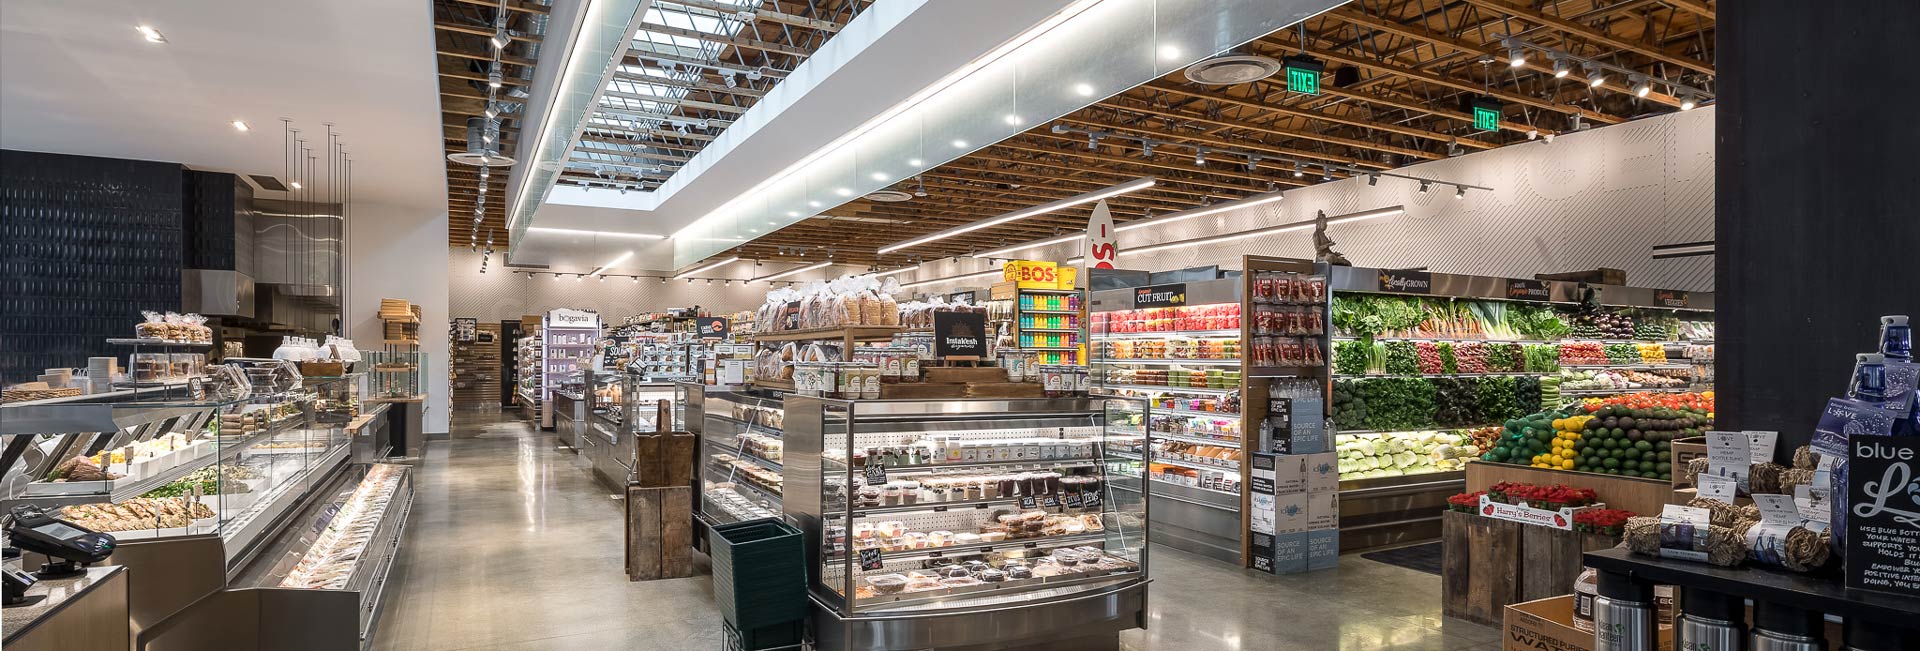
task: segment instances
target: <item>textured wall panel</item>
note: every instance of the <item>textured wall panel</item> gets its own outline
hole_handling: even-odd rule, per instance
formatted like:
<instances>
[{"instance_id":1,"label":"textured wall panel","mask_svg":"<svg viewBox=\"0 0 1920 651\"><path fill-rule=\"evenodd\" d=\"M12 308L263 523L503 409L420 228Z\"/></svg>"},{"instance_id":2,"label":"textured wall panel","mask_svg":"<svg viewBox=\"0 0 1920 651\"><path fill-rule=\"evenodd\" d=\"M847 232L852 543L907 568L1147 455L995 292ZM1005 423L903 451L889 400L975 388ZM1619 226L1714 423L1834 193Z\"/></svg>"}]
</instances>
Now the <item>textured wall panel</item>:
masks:
<instances>
[{"instance_id":1,"label":"textured wall panel","mask_svg":"<svg viewBox=\"0 0 1920 651\"><path fill-rule=\"evenodd\" d=\"M88 356L124 355L130 350L105 344L104 338L131 336L142 310L178 310L181 298L183 171L178 164L0 150L0 382L30 381L45 368L84 367Z\"/></svg>"},{"instance_id":2,"label":"textured wall panel","mask_svg":"<svg viewBox=\"0 0 1920 651\"><path fill-rule=\"evenodd\" d=\"M1492 187L1454 200L1451 187L1436 185L1429 194L1419 194L1417 182L1383 177L1375 187L1358 178L1288 190L1283 201L1121 235L1121 267L1155 271L1214 264L1237 269L1240 254L1312 257L1311 231L1299 231L1211 246L1169 250L1140 256L1124 255L1127 248L1312 219L1317 209L1335 215L1395 205L1407 207L1403 216L1331 226L1329 233L1355 265L1382 268L1423 267L1442 272L1525 278L1534 274L1611 267L1625 270L1630 285L1705 291L1715 289L1712 257L1652 260L1652 245L1714 239L1713 109L1709 107L1585 132L1406 167L1402 173ZM981 261L936 264L915 274L915 280L950 276L986 268ZM1036 259L1062 260L1080 254L1076 243L1027 252ZM945 283L915 288L920 291L948 291L963 284Z\"/></svg>"},{"instance_id":3,"label":"textured wall panel","mask_svg":"<svg viewBox=\"0 0 1920 651\"><path fill-rule=\"evenodd\" d=\"M636 283L626 278L610 278L606 281L565 279L555 281L547 273L535 278L501 269L498 251L484 274L479 273L481 255L462 248L452 248L449 255L450 317L473 317L483 321L515 320L522 316L562 307L594 310L616 322L628 315L698 305L720 314L751 309L761 304L769 287L765 282L749 286L741 279L727 286L721 282L670 280L665 283L647 277Z\"/></svg>"}]
</instances>

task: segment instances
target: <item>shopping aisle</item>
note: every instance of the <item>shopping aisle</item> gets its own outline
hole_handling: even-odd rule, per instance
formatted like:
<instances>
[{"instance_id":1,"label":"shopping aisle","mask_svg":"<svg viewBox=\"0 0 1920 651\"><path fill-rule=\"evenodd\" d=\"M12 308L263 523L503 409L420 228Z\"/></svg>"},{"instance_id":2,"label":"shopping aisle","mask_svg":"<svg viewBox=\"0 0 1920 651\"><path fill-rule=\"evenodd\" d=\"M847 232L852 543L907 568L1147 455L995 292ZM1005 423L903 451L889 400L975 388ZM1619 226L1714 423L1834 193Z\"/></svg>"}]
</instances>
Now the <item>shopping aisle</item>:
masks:
<instances>
[{"instance_id":1,"label":"shopping aisle","mask_svg":"<svg viewBox=\"0 0 1920 651\"><path fill-rule=\"evenodd\" d=\"M621 504L609 498L572 454L555 450L551 434L537 434L520 421L492 415L456 416L452 441L432 441L417 477L413 519L393 574L374 648L380 651L444 651L703 650L720 648L719 616L712 603L709 576L633 584L622 573ZM1254 575L1158 546L1152 550L1151 629L1122 634L1127 649L1136 651L1317 650L1451 651L1497 647L1495 630L1439 616L1439 577L1347 556L1336 571L1280 577Z\"/></svg>"}]
</instances>

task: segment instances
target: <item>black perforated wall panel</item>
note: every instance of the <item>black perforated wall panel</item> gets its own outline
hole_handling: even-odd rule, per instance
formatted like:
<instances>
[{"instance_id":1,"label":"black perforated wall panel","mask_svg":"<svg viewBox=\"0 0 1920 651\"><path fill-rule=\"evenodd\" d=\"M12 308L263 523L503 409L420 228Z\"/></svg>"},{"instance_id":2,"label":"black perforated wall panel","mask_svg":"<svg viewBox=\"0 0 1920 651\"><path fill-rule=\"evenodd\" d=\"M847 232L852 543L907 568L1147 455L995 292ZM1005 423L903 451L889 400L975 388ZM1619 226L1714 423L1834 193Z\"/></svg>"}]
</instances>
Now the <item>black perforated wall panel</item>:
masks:
<instances>
[{"instance_id":1,"label":"black perforated wall panel","mask_svg":"<svg viewBox=\"0 0 1920 651\"><path fill-rule=\"evenodd\" d=\"M183 170L179 164L0 150L0 380L7 382L31 381L46 368L85 367L88 356L126 355L128 349L106 345L104 338L131 336L142 310L178 310L181 301Z\"/></svg>"}]
</instances>

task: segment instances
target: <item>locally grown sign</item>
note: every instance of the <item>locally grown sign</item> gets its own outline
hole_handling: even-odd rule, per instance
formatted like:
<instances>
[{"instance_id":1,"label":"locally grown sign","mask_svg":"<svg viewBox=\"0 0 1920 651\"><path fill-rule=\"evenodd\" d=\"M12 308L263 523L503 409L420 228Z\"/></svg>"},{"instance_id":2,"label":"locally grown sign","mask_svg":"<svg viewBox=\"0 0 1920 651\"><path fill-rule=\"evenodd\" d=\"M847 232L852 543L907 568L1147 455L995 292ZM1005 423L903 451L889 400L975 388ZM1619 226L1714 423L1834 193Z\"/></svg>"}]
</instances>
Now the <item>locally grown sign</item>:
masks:
<instances>
[{"instance_id":1,"label":"locally grown sign","mask_svg":"<svg viewBox=\"0 0 1920 651\"><path fill-rule=\"evenodd\" d=\"M1381 270L1378 277L1380 290L1386 292L1417 294L1430 294L1432 282L1430 273L1422 271L1409 271Z\"/></svg>"},{"instance_id":2,"label":"locally grown sign","mask_svg":"<svg viewBox=\"0 0 1920 651\"><path fill-rule=\"evenodd\" d=\"M1546 301L1550 299L1550 291L1545 282L1537 280L1508 279L1507 283L1506 298L1516 300Z\"/></svg>"}]
</instances>

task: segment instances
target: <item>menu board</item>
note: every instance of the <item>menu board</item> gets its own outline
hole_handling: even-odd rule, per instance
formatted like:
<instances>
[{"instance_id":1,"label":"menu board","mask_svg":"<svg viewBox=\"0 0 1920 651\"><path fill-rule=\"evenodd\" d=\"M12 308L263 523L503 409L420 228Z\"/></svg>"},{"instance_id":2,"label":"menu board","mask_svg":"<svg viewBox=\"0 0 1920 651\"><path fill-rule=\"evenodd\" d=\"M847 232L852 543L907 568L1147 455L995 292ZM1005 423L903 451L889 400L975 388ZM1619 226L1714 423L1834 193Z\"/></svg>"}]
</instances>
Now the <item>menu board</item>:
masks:
<instances>
[{"instance_id":1,"label":"menu board","mask_svg":"<svg viewBox=\"0 0 1920 651\"><path fill-rule=\"evenodd\" d=\"M1847 587L1920 597L1920 482L1915 466L1920 466L1920 437L1857 435L1849 438L1850 456L1847 485L1849 499L1845 522L1846 537L1845 573Z\"/></svg>"}]
</instances>

